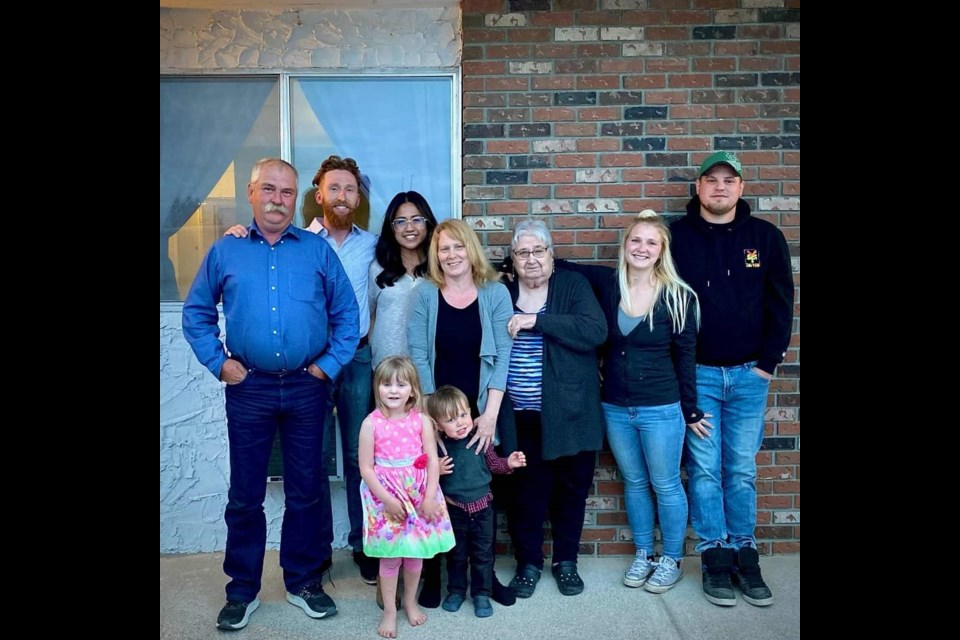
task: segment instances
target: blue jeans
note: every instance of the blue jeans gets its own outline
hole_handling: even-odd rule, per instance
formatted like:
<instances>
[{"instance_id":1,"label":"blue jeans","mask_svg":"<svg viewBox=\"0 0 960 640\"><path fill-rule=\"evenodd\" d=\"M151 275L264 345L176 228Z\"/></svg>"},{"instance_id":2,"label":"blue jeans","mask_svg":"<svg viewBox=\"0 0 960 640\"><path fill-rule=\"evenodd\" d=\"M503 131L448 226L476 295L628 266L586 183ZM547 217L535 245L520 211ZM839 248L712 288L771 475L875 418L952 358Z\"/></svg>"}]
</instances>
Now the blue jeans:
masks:
<instances>
[{"instance_id":1,"label":"blue jeans","mask_svg":"<svg viewBox=\"0 0 960 640\"><path fill-rule=\"evenodd\" d=\"M266 540L266 523L263 504L265 498L268 463L276 433L279 428L283 458L285 506L281 536L280 561L287 591L293 592L321 578L323 565L329 561L333 536L329 485L323 450L323 420L330 386L301 369L280 377L250 369L244 382L226 387L226 407L230 462L230 484L225 515L227 534L224 571L232 579L226 586L227 600L250 602L260 591Z\"/></svg>"},{"instance_id":2,"label":"blue jeans","mask_svg":"<svg viewBox=\"0 0 960 640\"><path fill-rule=\"evenodd\" d=\"M623 407L602 402L606 422L607 438L618 465L624 484L626 509L636 547L652 555L654 539L654 504L651 490L655 493L663 543L663 555L676 559L683 558L683 545L688 513L687 500L680 478L680 465L686 428L679 402L671 405Z\"/></svg>"},{"instance_id":3,"label":"blue jeans","mask_svg":"<svg viewBox=\"0 0 960 640\"><path fill-rule=\"evenodd\" d=\"M709 420L714 426L708 438L700 439L690 430L686 438L692 526L700 541L696 548L698 552L720 545L738 550L744 546L756 547L754 532L756 524L756 456L762 443L769 382L751 370L757 363L751 362L742 365L723 367L696 365L699 408L712 416Z\"/></svg>"},{"instance_id":4,"label":"blue jeans","mask_svg":"<svg viewBox=\"0 0 960 640\"><path fill-rule=\"evenodd\" d=\"M371 347L367 344L357 349L353 359L343 368L333 384L332 396L327 416L328 429L332 430L333 414L333 407L336 406L341 438L341 447L350 531L347 541L354 551L363 551L363 509L360 494L360 476L358 458L359 435L362 422L371 411L372 376L371 363Z\"/></svg>"}]
</instances>

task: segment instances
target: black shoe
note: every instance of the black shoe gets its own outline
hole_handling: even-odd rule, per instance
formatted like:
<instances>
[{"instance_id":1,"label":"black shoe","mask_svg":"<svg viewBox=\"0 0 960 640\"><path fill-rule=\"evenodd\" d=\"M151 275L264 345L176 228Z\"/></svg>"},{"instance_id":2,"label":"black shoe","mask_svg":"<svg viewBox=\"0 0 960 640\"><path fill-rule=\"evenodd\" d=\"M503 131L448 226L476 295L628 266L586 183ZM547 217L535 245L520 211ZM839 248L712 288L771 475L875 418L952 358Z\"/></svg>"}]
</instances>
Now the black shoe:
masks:
<instances>
[{"instance_id":1,"label":"black shoe","mask_svg":"<svg viewBox=\"0 0 960 640\"><path fill-rule=\"evenodd\" d=\"M736 570L733 575L733 581L740 587L745 601L756 606L770 606L773 602L772 592L763 580L759 564L759 555L757 549L750 547L742 547L735 557L736 565Z\"/></svg>"},{"instance_id":2,"label":"black shoe","mask_svg":"<svg viewBox=\"0 0 960 640\"><path fill-rule=\"evenodd\" d=\"M584 584L578 573L576 561L562 561L552 566L552 572L559 590L562 595L569 596L577 595L583 592L584 588Z\"/></svg>"},{"instance_id":3,"label":"black shoe","mask_svg":"<svg viewBox=\"0 0 960 640\"><path fill-rule=\"evenodd\" d=\"M707 600L712 603L721 606L733 606L738 603L731 579L733 568L733 550L720 547L715 547L704 551L701 556L702 564L703 591Z\"/></svg>"},{"instance_id":4,"label":"black shoe","mask_svg":"<svg viewBox=\"0 0 960 640\"><path fill-rule=\"evenodd\" d=\"M442 606L443 610L450 612L457 612L461 607L465 599L464 594L454 593L450 593L443 601Z\"/></svg>"},{"instance_id":5,"label":"black shoe","mask_svg":"<svg viewBox=\"0 0 960 640\"><path fill-rule=\"evenodd\" d=\"M534 592L541 575L542 571L531 565L528 564L518 568L516 575L510 583L510 587L518 598L528 598L532 596Z\"/></svg>"},{"instance_id":6,"label":"black shoe","mask_svg":"<svg viewBox=\"0 0 960 640\"><path fill-rule=\"evenodd\" d=\"M478 595L473 597L474 608L476 617L485 618L493 615L493 609L490 603L490 597L482 595Z\"/></svg>"},{"instance_id":7,"label":"black shoe","mask_svg":"<svg viewBox=\"0 0 960 640\"><path fill-rule=\"evenodd\" d=\"M423 607L434 609L440 606L441 598L441 584L439 579L432 579L428 577L424 581L422 589L418 598L418 604Z\"/></svg>"},{"instance_id":8,"label":"black shoe","mask_svg":"<svg viewBox=\"0 0 960 640\"><path fill-rule=\"evenodd\" d=\"M379 571L379 560L376 558L370 558L361 550L355 550L353 553L353 561L358 567L360 571L362 581L370 585L375 585Z\"/></svg>"},{"instance_id":9,"label":"black shoe","mask_svg":"<svg viewBox=\"0 0 960 640\"><path fill-rule=\"evenodd\" d=\"M337 614L337 607L333 601L324 591L321 583L318 581L302 588L294 594L294 593L287 592L286 598L289 603L299 607L311 618L328 618Z\"/></svg>"},{"instance_id":10,"label":"black shoe","mask_svg":"<svg viewBox=\"0 0 960 640\"><path fill-rule=\"evenodd\" d=\"M248 623L250 616L259 606L259 600L256 598L250 602L246 603L238 601L228 601L219 613L217 621L217 628L223 630L236 630L244 628Z\"/></svg>"},{"instance_id":11,"label":"black shoe","mask_svg":"<svg viewBox=\"0 0 960 640\"><path fill-rule=\"evenodd\" d=\"M500 583L496 576L494 574L494 578L491 597L494 601L503 606L513 606L516 602L517 595L513 589Z\"/></svg>"}]
</instances>

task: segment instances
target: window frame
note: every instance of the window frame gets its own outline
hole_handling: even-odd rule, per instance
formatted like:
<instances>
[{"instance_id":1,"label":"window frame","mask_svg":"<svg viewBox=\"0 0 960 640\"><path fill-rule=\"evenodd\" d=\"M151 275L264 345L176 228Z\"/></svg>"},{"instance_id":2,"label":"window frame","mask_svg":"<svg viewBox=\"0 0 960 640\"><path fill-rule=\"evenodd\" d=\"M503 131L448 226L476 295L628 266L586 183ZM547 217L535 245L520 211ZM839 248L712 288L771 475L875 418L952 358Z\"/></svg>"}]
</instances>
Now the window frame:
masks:
<instances>
[{"instance_id":1,"label":"window frame","mask_svg":"<svg viewBox=\"0 0 960 640\"><path fill-rule=\"evenodd\" d=\"M281 157L290 162L293 158L293 148L292 115L290 99L292 84L296 79L309 78L361 79L376 78L392 79L401 78L448 78L450 82L450 172L450 218L462 219L463 189L462 156L463 141L462 136L461 71L457 69L410 69L346 70L298 71L288 70L268 71L226 70L213 73L196 73L160 72L160 79L211 79L227 77L264 78L277 79L279 87L279 145ZM331 480L342 481L344 477L341 455L340 430L334 425L335 449L337 476L330 476ZM160 300L160 313L182 313L183 301ZM282 476L270 475L268 481L282 481ZM222 303L217 305L219 317L223 319Z\"/></svg>"},{"instance_id":2,"label":"window frame","mask_svg":"<svg viewBox=\"0 0 960 640\"><path fill-rule=\"evenodd\" d=\"M463 156L462 117L462 74L459 68L442 69L438 68L417 69L335 70L318 70L314 71L298 70L225 70L208 73L160 71L160 79L211 79L227 77L262 78L277 79L279 86L279 139L280 157L289 162L293 161L292 118L290 95L293 81L303 78L359 79L380 78L388 79L405 78L448 78L450 82L450 173L451 188L449 210L451 219L463 219L463 173L462 160ZM161 310L172 307L181 309L183 301L160 301Z\"/></svg>"}]
</instances>

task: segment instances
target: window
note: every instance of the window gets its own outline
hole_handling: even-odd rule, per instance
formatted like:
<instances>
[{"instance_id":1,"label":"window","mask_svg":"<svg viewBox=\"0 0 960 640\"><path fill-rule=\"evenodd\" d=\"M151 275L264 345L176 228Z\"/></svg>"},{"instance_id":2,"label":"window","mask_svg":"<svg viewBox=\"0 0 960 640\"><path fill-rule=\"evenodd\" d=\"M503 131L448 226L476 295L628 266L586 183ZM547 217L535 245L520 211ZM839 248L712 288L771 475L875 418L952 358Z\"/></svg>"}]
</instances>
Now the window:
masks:
<instances>
[{"instance_id":1,"label":"window","mask_svg":"<svg viewBox=\"0 0 960 640\"><path fill-rule=\"evenodd\" d=\"M160 78L160 300L183 300L205 253L214 240L236 222L248 224L252 215L246 200L246 187L252 166L260 157L280 154L280 95L278 78Z\"/></svg>"},{"instance_id":2,"label":"window","mask_svg":"<svg viewBox=\"0 0 960 640\"><path fill-rule=\"evenodd\" d=\"M300 212L294 223L305 227L317 213L311 181L322 160L332 154L356 158L363 175L363 202L357 221L378 234L384 209L398 191L416 190L427 198L439 220L460 215L460 130L457 75L453 73L410 75L333 75L280 74L269 76L160 76L160 301L183 301L208 246L233 224L250 224L253 215L245 195L252 165L263 156L281 156L291 161L300 173Z\"/></svg>"}]
</instances>

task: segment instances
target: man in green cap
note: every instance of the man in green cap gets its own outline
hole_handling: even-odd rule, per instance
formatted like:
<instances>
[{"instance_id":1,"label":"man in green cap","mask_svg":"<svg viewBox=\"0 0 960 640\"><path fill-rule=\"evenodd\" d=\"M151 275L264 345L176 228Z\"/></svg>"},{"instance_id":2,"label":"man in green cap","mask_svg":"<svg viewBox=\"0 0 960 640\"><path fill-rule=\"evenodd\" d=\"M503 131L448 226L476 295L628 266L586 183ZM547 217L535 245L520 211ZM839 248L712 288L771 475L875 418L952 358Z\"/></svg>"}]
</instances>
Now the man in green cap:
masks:
<instances>
[{"instance_id":1,"label":"man in green cap","mask_svg":"<svg viewBox=\"0 0 960 640\"><path fill-rule=\"evenodd\" d=\"M704 593L709 602L728 607L736 604L735 582L748 603L764 607L773 603L772 593L762 578L754 532L756 525L756 455L762 443L767 394L770 381L789 344L792 325L794 288L787 244L781 231L769 222L751 216L750 206L741 198L744 188L741 162L733 153L722 151L708 156L701 165L694 198L687 204L687 215L673 224L671 248L681 276L698 293L701 315L697 346L697 381L698 405L710 420L708 429L697 423L688 426L686 436L691 522L700 541L696 548L702 559Z\"/></svg>"}]
</instances>

